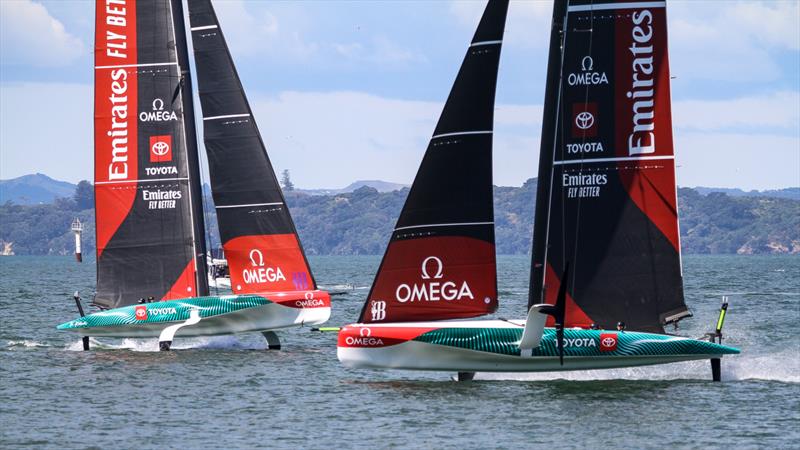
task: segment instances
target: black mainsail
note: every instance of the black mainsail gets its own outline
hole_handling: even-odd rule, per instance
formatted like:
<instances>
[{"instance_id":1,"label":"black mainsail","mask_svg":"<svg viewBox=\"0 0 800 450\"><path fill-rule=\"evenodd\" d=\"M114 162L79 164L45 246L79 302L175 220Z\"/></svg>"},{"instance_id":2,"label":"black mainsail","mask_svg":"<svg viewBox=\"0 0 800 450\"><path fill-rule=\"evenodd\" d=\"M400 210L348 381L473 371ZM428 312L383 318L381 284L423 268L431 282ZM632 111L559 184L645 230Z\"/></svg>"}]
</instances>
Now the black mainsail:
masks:
<instances>
[{"instance_id":1,"label":"black mainsail","mask_svg":"<svg viewBox=\"0 0 800 450\"><path fill-rule=\"evenodd\" d=\"M360 323L400 322L474 317L494 312L497 307L497 292L492 177L492 142L494 102L500 53L508 4L508 0L491 0L485 10L458 74L394 230L391 239L360 317Z\"/></svg>"},{"instance_id":2,"label":"black mainsail","mask_svg":"<svg viewBox=\"0 0 800 450\"><path fill-rule=\"evenodd\" d=\"M541 147L529 304L554 303L563 270L569 265L566 326L588 326L593 323L608 330L621 320L632 330L664 332L664 326L689 315L683 296L671 116L665 1L557 0L554 9Z\"/></svg>"},{"instance_id":3,"label":"black mainsail","mask_svg":"<svg viewBox=\"0 0 800 450\"><path fill-rule=\"evenodd\" d=\"M230 269L231 286L235 294L266 292L306 291L316 289L316 284L308 264L295 227L232 59L218 20L210 0L190 0L188 4L200 99L203 116L204 139L221 240Z\"/></svg>"},{"instance_id":4,"label":"black mainsail","mask_svg":"<svg viewBox=\"0 0 800 450\"><path fill-rule=\"evenodd\" d=\"M204 240L202 236L202 211L190 87L182 5L181 0L151 0L135 2L101 1L96 2L95 76L95 177L97 245L97 292L94 303L103 308L113 308L135 303L142 299L162 300L207 294Z\"/></svg>"}]
</instances>

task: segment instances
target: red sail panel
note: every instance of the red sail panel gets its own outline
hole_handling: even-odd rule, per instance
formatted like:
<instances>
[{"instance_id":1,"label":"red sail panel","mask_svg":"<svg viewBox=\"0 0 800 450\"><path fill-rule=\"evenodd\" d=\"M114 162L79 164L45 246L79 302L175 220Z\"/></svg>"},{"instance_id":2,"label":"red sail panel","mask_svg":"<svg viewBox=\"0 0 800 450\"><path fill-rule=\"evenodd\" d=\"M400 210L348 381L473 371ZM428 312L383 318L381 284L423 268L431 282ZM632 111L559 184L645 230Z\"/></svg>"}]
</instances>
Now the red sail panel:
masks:
<instances>
[{"instance_id":1,"label":"red sail panel","mask_svg":"<svg viewBox=\"0 0 800 450\"><path fill-rule=\"evenodd\" d=\"M141 299L157 299L198 295L196 254L202 254L202 237L197 238L196 226L201 216L201 204L192 194L197 191L197 176L191 168L195 166L196 154L192 142L194 130L186 130L184 99L191 98L181 65L185 66L186 43L181 38L183 14L181 0L162 0L137 1L105 0L96 3L95 79L95 175L97 240L97 292L94 303L107 309L136 303Z\"/></svg>"},{"instance_id":2,"label":"red sail panel","mask_svg":"<svg viewBox=\"0 0 800 450\"><path fill-rule=\"evenodd\" d=\"M184 298L196 296L196 282L195 275L196 269L194 260L188 263L183 271L176 281L166 294L160 300L168 300Z\"/></svg>"},{"instance_id":3,"label":"red sail panel","mask_svg":"<svg viewBox=\"0 0 800 450\"><path fill-rule=\"evenodd\" d=\"M580 316L568 316L566 326L586 326L588 321L608 329L623 320L631 330L662 332L664 325L689 315L683 297L676 201L675 172L671 118L665 2L640 1L572 0L556 4L564 16L554 16L554 31L563 27L564 34L554 34L551 50L561 53L549 63L548 89L558 90L557 102L551 98L545 113L542 153L546 155L540 171L537 219L535 235L532 278L531 304L543 297L551 302L566 264L571 265L569 296Z\"/></svg>"},{"instance_id":4,"label":"red sail panel","mask_svg":"<svg viewBox=\"0 0 800 450\"><path fill-rule=\"evenodd\" d=\"M572 327L576 327L589 328L594 322L577 304L570 294L566 293L565 318L565 323ZM555 305L557 300L558 292L561 283L561 279L555 272L549 263L546 268L547 272L548 283L545 290L545 296L544 303ZM551 316L548 316L546 326L552 327L555 323L555 319Z\"/></svg>"},{"instance_id":5,"label":"red sail panel","mask_svg":"<svg viewBox=\"0 0 800 450\"><path fill-rule=\"evenodd\" d=\"M135 9L128 5L110 4L97 0L96 5L95 74L94 131L95 150L96 239L97 256L100 257L107 244L129 212L136 197L138 172L138 138L136 114L138 109L137 80L137 70L118 66L135 65L137 47L136 18ZM107 184L114 181L128 183L124 187L120 184Z\"/></svg>"},{"instance_id":6,"label":"red sail panel","mask_svg":"<svg viewBox=\"0 0 800 450\"><path fill-rule=\"evenodd\" d=\"M289 291L306 291L315 289L312 278L295 234L278 234L272 235L240 236L226 241L223 246L228 263L230 274L232 291L237 294L278 292Z\"/></svg>"},{"instance_id":7,"label":"red sail panel","mask_svg":"<svg viewBox=\"0 0 800 450\"><path fill-rule=\"evenodd\" d=\"M669 239L676 251L679 251L679 243L674 155L671 115L670 77L668 56L666 8L659 8L620 10L630 19L617 21L615 28L615 68L614 97L618 100L615 104L615 122L618 126L614 145L617 157L646 157L646 160L618 162L620 178L631 199L659 230Z\"/></svg>"},{"instance_id":8,"label":"red sail panel","mask_svg":"<svg viewBox=\"0 0 800 450\"><path fill-rule=\"evenodd\" d=\"M399 322L452 319L479 316L496 311L498 304L494 245L479 239L457 236L443 236L391 242L389 246L383 264L374 284L360 321L361 323L384 322Z\"/></svg>"}]
</instances>

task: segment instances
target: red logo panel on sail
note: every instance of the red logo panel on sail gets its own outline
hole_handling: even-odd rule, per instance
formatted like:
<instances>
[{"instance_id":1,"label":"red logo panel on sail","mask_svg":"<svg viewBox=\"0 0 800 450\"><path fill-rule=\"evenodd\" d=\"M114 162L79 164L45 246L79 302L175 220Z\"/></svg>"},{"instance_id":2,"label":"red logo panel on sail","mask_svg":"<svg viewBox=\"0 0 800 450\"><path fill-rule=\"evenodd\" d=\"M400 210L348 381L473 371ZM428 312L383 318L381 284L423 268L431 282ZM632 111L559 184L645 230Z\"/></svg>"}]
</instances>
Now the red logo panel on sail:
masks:
<instances>
[{"instance_id":1,"label":"red logo panel on sail","mask_svg":"<svg viewBox=\"0 0 800 450\"><path fill-rule=\"evenodd\" d=\"M600 348L599 346L601 352L606 352L615 351L617 348L618 341L616 333L601 333L600 338Z\"/></svg>"},{"instance_id":2,"label":"red logo panel on sail","mask_svg":"<svg viewBox=\"0 0 800 450\"><path fill-rule=\"evenodd\" d=\"M616 156L628 158L644 158L636 162L625 161L619 163L619 177L631 199L649 219L670 241L675 249L679 251L675 182L671 112L670 76L667 43L667 25L665 7L648 9L642 8L620 16L615 25L615 77L614 86L615 108L615 140Z\"/></svg>"},{"instance_id":3,"label":"red logo panel on sail","mask_svg":"<svg viewBox=\"0 0 800 450\"><path fill-rule=\"evenodd\" d=\"M138 73L136 67L126 67L137 63L137 41L135 8L119 8L108 5L104 2L96 2L95 29L94 124L96 213L97 217L96 244L98 258L131 210L137 193L136 184L130 181L138 179L138 124L136 118L138 107Z\"/></svg>"},{"instance_id":4,"label":"red logo panel on sail","mask_svg":"<svg viewBox=\"0 0 800 450\"><path fill-rule=\"evenodd\" d=\"M172 135L160 135L158 136L151 136L149 140L150 156L150 162L156 163L167 162L172 162Z\"/></svg>"},{"instance_id":5,"label":"red logo panel on sail","mask_svg":"<svg viewBox=\"0 0 800 450\"><path fill-rule=\"evenodd\" d=\"M474 238L451 236L444 236L401 241L394 241L390 245L361 319L364 323L396 322L420 320L438 320L479 316L493 312L497 307L496 277L494 244Z\"/></svg>"},{"instance_id":6,"label":"red logo panel on sail","mask_svg":"<svg viewBox=\"0 0 800 450\"><path fill-rule=\"evenodd\" d=\"M314 284L299 245L296 235L292 234L283 234L279 235L261 235L236 237L223 244L224 251L229 264L232 288L235 294L248 293L290 291L303 291L316 289Z\"/></svg>"},{"instance_id":7,"label":"red logo panel on sail","mask_svg":"<svg viewBox=\"0 0 800 450\"><path fill-rule=\"evenodd\" d=\"M598 133L598 110L597 103L582 103L573 103L572 112L572 137L578 139L585 138L596 137Z\"/></svg>"}]
</instances>

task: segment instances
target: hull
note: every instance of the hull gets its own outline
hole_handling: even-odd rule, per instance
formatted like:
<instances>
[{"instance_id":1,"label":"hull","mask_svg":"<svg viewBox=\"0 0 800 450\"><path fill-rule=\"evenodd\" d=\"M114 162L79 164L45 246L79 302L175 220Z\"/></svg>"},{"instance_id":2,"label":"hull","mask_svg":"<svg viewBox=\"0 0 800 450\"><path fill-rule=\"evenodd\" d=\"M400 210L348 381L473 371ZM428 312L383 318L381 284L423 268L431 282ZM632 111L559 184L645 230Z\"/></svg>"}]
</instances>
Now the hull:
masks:
<instances>
[{"instance_id":1,"label":"hull","mask_svg":"<svg viewBox=\"0 0 800 450\"><path fill-rule=\"evenodd\" d=\"M177 334L183 337L209 336L258 331L274 330L305 325L318 325L327 321L331 314L330 300L327 293L320 291L268 294L269 298L258 295L236 295L213 297L199 297L126 306L91 314L60 325L56 329L78 333L82 336L103 337L137 338L158 337L163 329L169 326L182 323L189 319L191 311L197 310L201 318L200 323L182 328Z\"/></svg>"},{"instance_id":2,"label":"hull","mask_svg":"<svg viewBox=\"0 0 800 450\"><path fill-rule=\"evenodd\" d=\"M692 360L718 358L726 354L739 354L737 349L709 342L674 336L637 332L622 332L602 330L565 329L564 366L559 361L554 329L546 328L539 347L524 353L518 347L524 327L524 321L497 321L489 320L368 325L356 324L345 327L340 331L337 349L337 357L346 366L356 368L380 368L470 372L526 372L601 369L661 364Z\"/></svg>"}]
</instances>

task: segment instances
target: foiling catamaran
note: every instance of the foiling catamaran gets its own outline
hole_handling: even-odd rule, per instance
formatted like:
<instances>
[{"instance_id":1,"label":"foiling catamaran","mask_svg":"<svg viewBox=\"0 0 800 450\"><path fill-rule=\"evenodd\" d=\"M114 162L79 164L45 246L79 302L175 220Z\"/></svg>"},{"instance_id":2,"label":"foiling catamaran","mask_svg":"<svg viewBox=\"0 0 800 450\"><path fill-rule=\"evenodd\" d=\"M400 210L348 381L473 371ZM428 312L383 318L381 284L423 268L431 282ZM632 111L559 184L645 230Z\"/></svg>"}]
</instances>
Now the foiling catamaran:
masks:
<instances>
[{"instance_id":1,"label":"foiling catamaran","mask_svg":"<svg viewBox=\"0 0 800 450\"><path fill-rule=\"evenodd\" d=\"M721 345L721 329L727 304L723 304L717 328L708 341L665 334L664 327L690 315L684 302L680 256L672 137L665 1L555 0L544 110L527 319L523 320L456 320L494 313L498 307L493 218L491 153L494 98L507 0L490 0L466 55L395 228L358 323L341 328L338 338L338 358L349 367L455 371L459 380L471 379L476 371L524 372L616 368L710 358L714 380L719 380L721 355L740 353L737 349Z\"/></svg>"},{"instance_id":2,"label":"foiling catamaran","mask_svg":"<svg viewBox=\"0 0 800 450\"><path fill-rule=\"evenodd\" d=\"M168 350L178 329L181 336L206 336L256 331L264 334L271 349L281 347L274 330L324 322L330 317L329 293L318 290L272 167L210 0L189 0L188 4L211 185L221 239L230 270L232 295L209 296L206 263L205 234L189 60L182 0L96 1L95 82L95 179L97 246L97 290L92 304L102 310L85 316L77 292L75 297L81 317L57 326L84 336L84 349L88 349L88 337L159 337L160 350Z\"/></svg>"}]
</instances>

